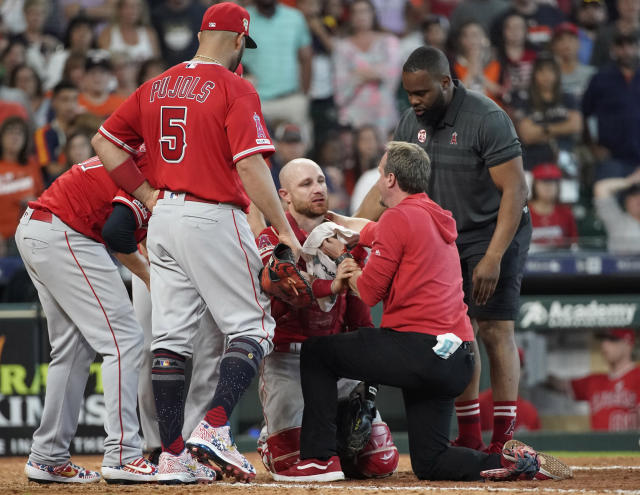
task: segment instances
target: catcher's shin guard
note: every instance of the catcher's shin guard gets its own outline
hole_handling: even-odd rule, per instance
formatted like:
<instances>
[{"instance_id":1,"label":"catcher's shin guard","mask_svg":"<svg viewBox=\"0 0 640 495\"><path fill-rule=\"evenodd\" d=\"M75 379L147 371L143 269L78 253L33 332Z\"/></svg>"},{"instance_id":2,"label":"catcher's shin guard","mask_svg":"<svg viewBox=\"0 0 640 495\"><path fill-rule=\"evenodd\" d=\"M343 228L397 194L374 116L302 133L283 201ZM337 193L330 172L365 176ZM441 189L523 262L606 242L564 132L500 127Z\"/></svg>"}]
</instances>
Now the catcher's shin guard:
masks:
<instances>
[{"instance_id":1,"label":"catcher's shin guard","mask_svg":"<svg viewBox=\"0 0 640 495\"><path fill-rule=\"evenodd\" d=\"M299 460L300 440L301 427L293 427L278 432L269 436L263 444L258 449L265 467L270 474L277 473L285 471Z\"/></svg>"}]
</instances>

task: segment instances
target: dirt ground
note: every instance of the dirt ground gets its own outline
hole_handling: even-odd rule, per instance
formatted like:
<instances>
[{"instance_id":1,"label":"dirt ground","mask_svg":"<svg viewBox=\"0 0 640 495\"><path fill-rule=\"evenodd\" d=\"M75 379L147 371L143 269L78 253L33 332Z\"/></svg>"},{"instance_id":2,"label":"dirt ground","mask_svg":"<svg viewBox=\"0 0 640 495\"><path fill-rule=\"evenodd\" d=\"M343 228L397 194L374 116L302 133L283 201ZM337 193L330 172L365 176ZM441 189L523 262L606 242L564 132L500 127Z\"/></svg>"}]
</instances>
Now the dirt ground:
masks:
<instances>
[{"instance_id":1,"label":"dirt ground","mask_svg":"<svg viewBox=\"0 0 640 495\"><path fill-rule=\"evenodd\" d=\"M217 495L237 489L248 491L253 495L340 495L340 491L348 490L354 495L370 495L393 491L408 495L434 491L440 494L458 494L472 492L479 495L490 493L527 493L534 492L566 494L574 493L595 494L613 493L620 495L640 494L640 453L636 456L612 457L565 457L561 459L574 467L574 479L562 481L536 481L501 483L490 483L428 482L420 481L411 473L408 455L402 455L397 474L382 480L359 480L336 482L329 484L298 485L273 482L262 466L257 454L247 455L259 471L254 483L247 485L219 482L215 484L183 487L152 485L109 485L104 482L88 485L66 485L56 484L42 485L28 482L23 472L25 458L0 458L0 495L71 494L113 495L122 494L147 494L170 495L210 494ZM91 469L99 470L101 458L94 456L78 456L73 459L75 463Z\"/></svg>"}]
</instances>

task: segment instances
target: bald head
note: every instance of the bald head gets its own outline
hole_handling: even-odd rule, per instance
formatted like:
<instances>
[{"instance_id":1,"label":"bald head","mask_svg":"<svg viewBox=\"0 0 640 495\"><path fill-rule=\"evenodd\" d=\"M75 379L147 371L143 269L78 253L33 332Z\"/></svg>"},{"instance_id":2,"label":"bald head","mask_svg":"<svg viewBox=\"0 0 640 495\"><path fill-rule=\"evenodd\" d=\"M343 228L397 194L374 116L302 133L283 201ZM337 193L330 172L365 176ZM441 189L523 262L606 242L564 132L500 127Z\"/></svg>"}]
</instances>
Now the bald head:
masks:
<instances>
[{"instance_id":1,"label":"bald head","mask_svg":"<svg viewBox=\"0 0 640 495\"><path fill-rule=\"evenodd\" d=\"M298 158L288 162L281 170L279 176L281 187L279 191L280 196L286 204L286 208L299 222L304 219L322 219L328 210L328 193L323 171L314 161L304 158Z\"/></svg>"},{"instance_id":2,"label":"bald head","mask_svg":"<svg viewBox=\"0 0 640 495\"><path fill-rule=\"evenodd\" d=\"M298 158L288 162L281 170L279 174L279 180L282 188L289 190L302 178L307 175L315 175L319 174L324 176L324 174L319 166L312 160L305 158Z\"/></svg>"}]
</instances>

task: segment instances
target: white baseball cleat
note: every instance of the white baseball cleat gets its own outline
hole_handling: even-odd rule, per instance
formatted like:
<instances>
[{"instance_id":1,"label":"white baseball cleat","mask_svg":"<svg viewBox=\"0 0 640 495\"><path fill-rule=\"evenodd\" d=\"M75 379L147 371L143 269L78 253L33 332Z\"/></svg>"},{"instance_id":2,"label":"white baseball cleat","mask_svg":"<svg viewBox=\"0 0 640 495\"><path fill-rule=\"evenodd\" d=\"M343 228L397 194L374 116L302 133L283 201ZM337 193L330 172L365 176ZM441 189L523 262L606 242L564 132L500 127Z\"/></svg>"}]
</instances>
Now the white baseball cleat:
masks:
<instances>
[{"instance_id":1,"label":"white baseball cleat","mask_svg":"<svg viewBox=\"0 0 640 495\"><path fill-rule=\"evenodd\" d=\"M186 443L187 447L195 454L199 457L204 457L212 461L220 467L225 475L233 477L238 481L245 482L250 482L256 475L255 469L251 464L238 450L232 437L230 426L226 425L222 427L215 428L205 421L201 421L195 429Z\"/></svg>"},{"instance_id":2,"label":"white baseball cleat","mask_svg":"<svg viewBox=\"0 0 640 495\"><path fill-rule=\"evenodd\" d=\"M98 472L89 470L76 465L69 461L67 463L56 466L38 463L30 460L26 463L24 471L30 481L41 483L92 483L100 481L101 477Z\"/></svg>"},{"instance_id":3,"label":"white baseball cleat","mask_svg":"<svg viewBox=\"0 0 640 495\"><path fill-rule=\"evenodd\" d=\"M190 452L185 448L179 455L174 455L168 452L162 452L160 456L159 461L157 477L157 481L161 484L194 484L198 482L197 475L197 462L192 456Z\"/></svg>"},{"instance_id":4,"label":"white baseball cleat","mask_svg":"<svg viewBox=\"0 0 640 495\"><path fill-rule=\"evenodd\" d=\"M149 483L158 481L156 477L158 472L157 466L143 457L140 457L126 464L118 466L102 466L102 475L107 483L122 484Z\"/></svg>"}]
</instances>

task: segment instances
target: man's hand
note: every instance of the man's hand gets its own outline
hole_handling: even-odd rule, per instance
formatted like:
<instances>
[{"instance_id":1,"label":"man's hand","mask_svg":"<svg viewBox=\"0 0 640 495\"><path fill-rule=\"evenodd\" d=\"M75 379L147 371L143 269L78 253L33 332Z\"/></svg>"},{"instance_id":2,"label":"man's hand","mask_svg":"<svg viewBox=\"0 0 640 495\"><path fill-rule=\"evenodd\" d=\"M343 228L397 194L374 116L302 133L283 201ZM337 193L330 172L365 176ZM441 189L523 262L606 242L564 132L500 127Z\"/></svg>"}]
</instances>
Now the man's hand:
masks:
<instances>
[{"instance_id":1,"label":"man's hand","mask_svg":"<svg viewBox=\"0 0 640 495\"><path fill-rule=\"evenodd\" d=\"M302 252L302 248L299 242L295 236L291 236L286 232L278 234L278 239L280 243L283 243L290 247L294 255L296 263L297 262Z\"/></svg>"},{"instance_id":2,"label":"man's hand","mask_svg":"<svg viewBox=\"0 0 640 495\"><path fill-rule=\"evenodd\" d=\"M331 237L324 240L320 247L321 251L328 256L333 260L339 257L345 250L345 245L335 237Z\"/></svg>"},{"instance_id":3,"label":"man's hand","mask_svg":"<svg viewBox=\"0 0 640 495\"><path fill-rule=\"evenodd\" d=\"M480 261L474 269L472 279L472 297L475 303L479 305L485 305L494 292L496 288L500 274L500 268L501 258L487 253Z\"/></svg>"},{"instance_id":4,"label":"man's hand","mask_svg":"<svg viewBox=\"0 0 640 495\"><path fill-rule=\"evenodd\" d=\"M338 214L332 211L328 211L325 218L339 225L359 233L370 220L362 218L350 217Z\"/></svg>"},{"instance_id":5,"label":"man's hand","mask_svg":"<svg viewBox=\"0 0 640 495\"><path fill-rule=\"evenodd\" d=\"M331 285L331 290L333 294L337 294L348 288L350 277L354 274L361 271L358 265L352 258L345 258L338 266L336 276Z\"/></svg>"},{"instance_id":6,"label":"man's hand","mask_svg":"<svg viewBox=\"0 0 640 495\"><path fill-rule=\"evenodd\" d=\"M160 191L159 189L155 189L150 186L143 191L144 195L144 199L143 202L146 208L152 213L154 208L157 202ZM142 187L145 185L141 186Z\"/></svg>"}]
</instances>

